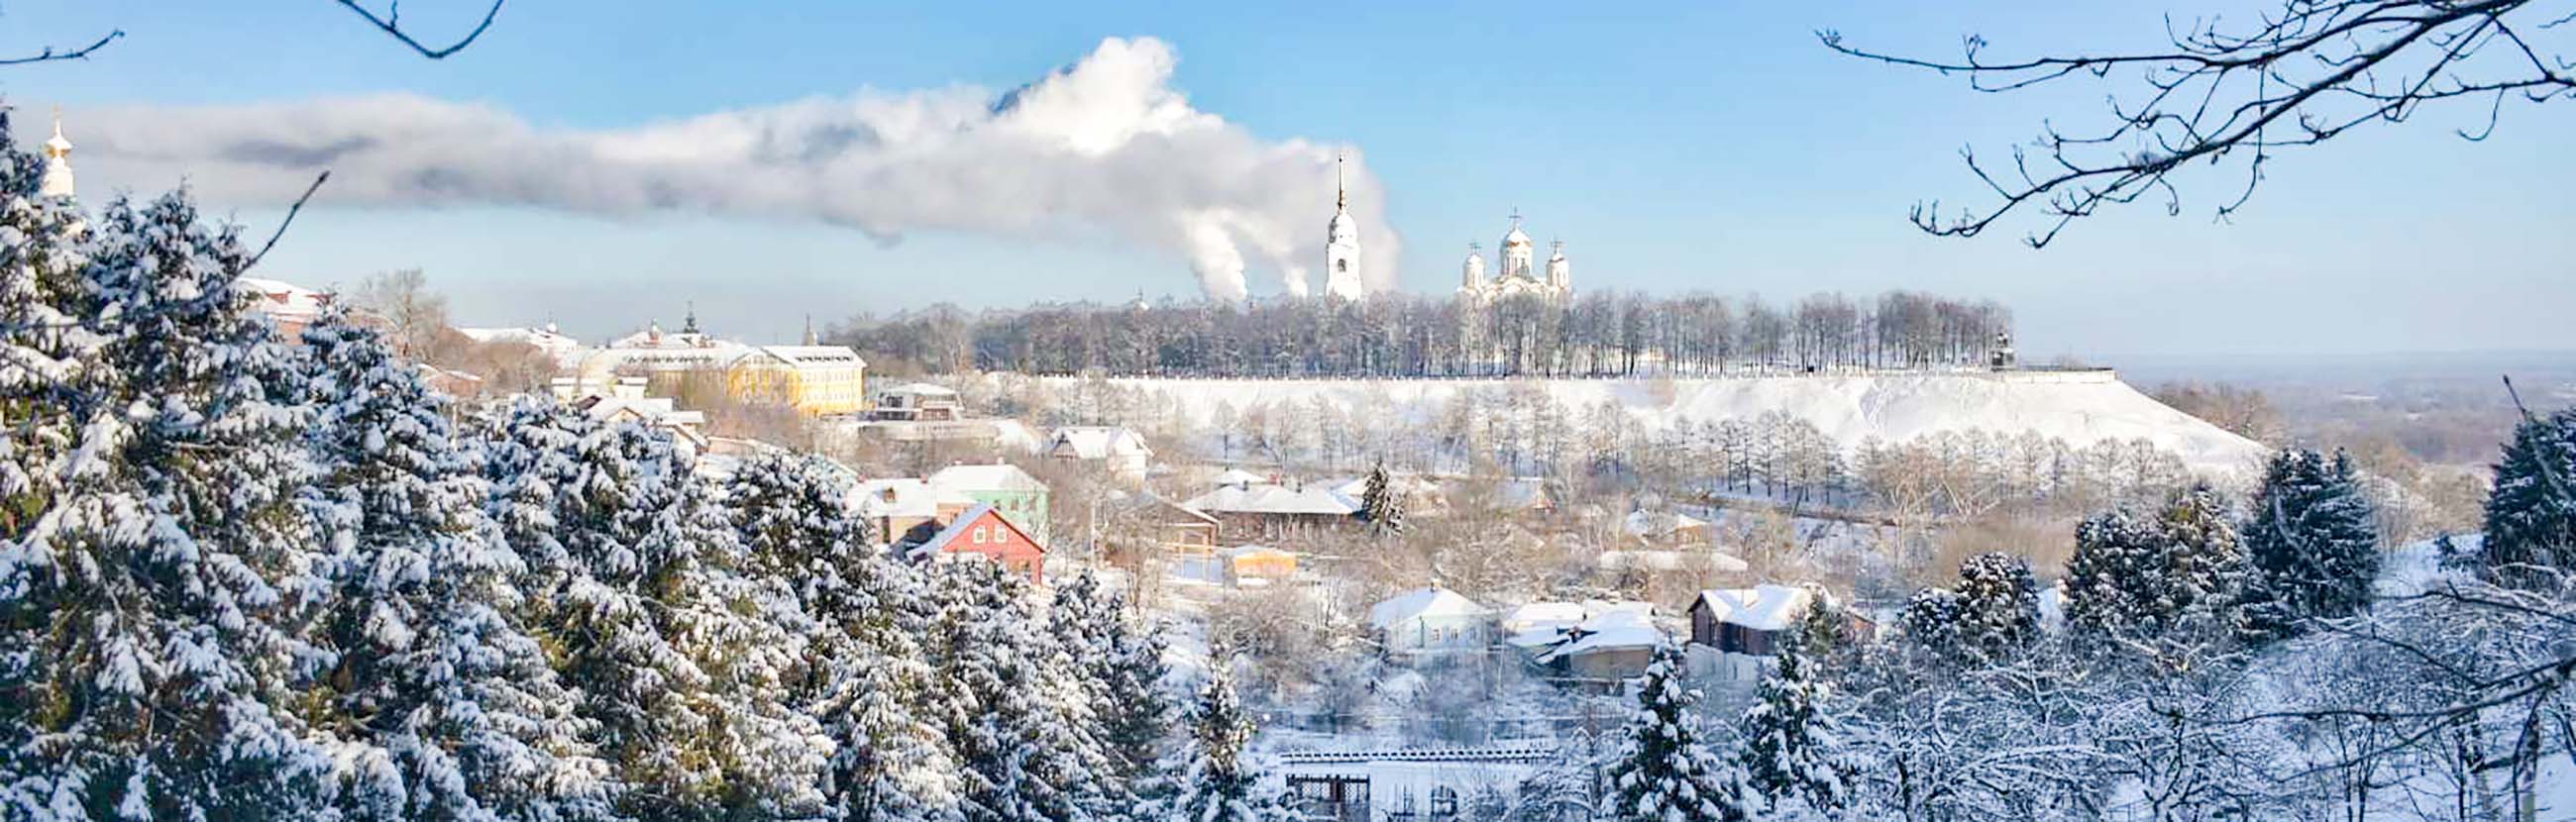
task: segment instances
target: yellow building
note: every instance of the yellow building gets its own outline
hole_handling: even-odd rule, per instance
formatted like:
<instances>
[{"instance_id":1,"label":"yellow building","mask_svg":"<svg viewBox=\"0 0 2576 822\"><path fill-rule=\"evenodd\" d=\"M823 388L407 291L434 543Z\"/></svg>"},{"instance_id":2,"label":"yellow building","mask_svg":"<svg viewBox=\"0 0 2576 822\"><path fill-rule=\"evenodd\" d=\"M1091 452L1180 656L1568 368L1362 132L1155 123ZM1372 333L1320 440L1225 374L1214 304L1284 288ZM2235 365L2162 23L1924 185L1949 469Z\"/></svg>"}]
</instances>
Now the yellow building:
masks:
<instances>
[{"instance_id":1,"label":"yellow building","mask_svg":"<svg viewBox=\"0 0 2576 822\"><path fill-rule=\"evenodd\" d=\"M732 361L726 372L728 394L739 400L771 402L791 406L810 416L854 415L866 409L864 378L865 362L854 350L844 346L798 345L794 346L759 346Z\"/></svg>"}]
</instances>

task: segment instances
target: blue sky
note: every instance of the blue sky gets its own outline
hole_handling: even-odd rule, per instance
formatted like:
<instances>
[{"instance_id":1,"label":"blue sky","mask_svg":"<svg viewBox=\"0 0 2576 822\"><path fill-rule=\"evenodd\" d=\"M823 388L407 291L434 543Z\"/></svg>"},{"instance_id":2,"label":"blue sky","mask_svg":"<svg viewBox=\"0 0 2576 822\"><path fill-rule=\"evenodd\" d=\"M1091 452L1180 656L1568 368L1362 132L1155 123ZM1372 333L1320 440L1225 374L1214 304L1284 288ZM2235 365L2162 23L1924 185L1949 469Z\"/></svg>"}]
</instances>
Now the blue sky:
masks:
<instances>
[{"instance_id":1,"label":"blue sky","mask_svg":"<svg viewBox=\"0 0 2576 822\"><path fill-rule=\"evenodd\" d=\"M240 104L398 91L501 108L541 128L610 129L865 89L1012 88L1083 57L1107 37L1158 37L1180 54L1175 84L1194 105L1262 137L1360 145L1385 188L1385 219L1403 235L1402 286L1445 292L1468 240L1492 244L1517 206L1536 236L1567 240L1579 287L1796 295L1906 288L1997 299L2015 308L2027 351L2090 356L2576 348L2576 246L2564 136L2576 132L2576 107L2508 107L2496 138L2473 146L2449 134L2483 111L2440 110L2277 161L2249 210L2217 226L2208 211L2241 182L2231 170L2187 177L2181 217L2147 203L2082 222L2045 251L2019 245L2027 219L1970 241L1923 237L1903 220L1915 200L1977 193L1955 152L1971 142L1992 155L2034 134L2042 118L2098 123L2102 88L2085 85L2011 96L1977 95L1957 80L1835 56L1810 34L1830 27L1867 46L1948 57L1963 33L1980 32L2003 54L2055 44L2152 45L2167 8L2152 4L1814 2L1577 8L1540 3L897 5L512 2L483 41L447 62L419 60L326 1L233 4L24 0L0 7L0 46L14 52L122 27L129 36L86 63L14 69L0 78L9 100L82 106ZM755 338L791 336L806 312L821 320L947 301L973 306L1198 292L1180 256L1110 234L1061 231L1043 239L929 231L890 246L820 222L679 212L607 218L518 207L332 208L325 197L264 265L265 275L315 284L352 283L372 270L422 266L470 324L558 321L591 335L676 316L692 301L710 326ZM477 3L413 0L404 19L425 34L469 27ZM207 202L264 235L276 211ZM2176 15L2244 6L2169 0ZM1311 219L1317 247L1328 202Z\"/></svg>"}]
</instances>

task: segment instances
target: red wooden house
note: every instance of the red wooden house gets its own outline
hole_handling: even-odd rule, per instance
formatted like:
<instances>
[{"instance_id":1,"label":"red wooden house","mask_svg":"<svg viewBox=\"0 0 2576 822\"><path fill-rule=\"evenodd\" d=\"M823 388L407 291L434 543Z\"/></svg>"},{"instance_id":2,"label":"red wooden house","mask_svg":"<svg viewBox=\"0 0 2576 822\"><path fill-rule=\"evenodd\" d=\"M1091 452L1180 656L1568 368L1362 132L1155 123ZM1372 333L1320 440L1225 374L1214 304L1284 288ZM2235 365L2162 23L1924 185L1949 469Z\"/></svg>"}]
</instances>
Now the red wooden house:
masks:
<instances>
[{"instance_id":1,"label":"red wooden house","mask_svg":"<svg viewBox=\"0 0 2576 822\"><path fill-rule=\"evenodd\" d=\"M1003 567L1026 576L1033 583L1043 584L1044 546L989 503L979 503L955 516L948 524L914 550L916 554L934 561L945 561L974 556L1000 563Z\"/></svg>"}]
</instances>

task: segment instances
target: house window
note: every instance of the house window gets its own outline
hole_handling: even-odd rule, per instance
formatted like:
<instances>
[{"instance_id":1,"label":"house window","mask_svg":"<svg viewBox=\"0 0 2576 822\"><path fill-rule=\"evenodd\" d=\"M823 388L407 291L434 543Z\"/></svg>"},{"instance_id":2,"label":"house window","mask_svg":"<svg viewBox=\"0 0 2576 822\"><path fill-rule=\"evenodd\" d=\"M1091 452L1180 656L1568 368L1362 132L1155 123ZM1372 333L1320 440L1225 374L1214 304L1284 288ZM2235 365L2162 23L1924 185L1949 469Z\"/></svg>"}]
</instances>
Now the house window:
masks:
<instances>
[{"instance_id":1,"label":"house window","mask_svg":"<svg viewBox=\"0 0 2576 822\"><path fill-rule=\"evenodd\" d=\"M1433 789L1430 796L1430 815L1435 819L1455 818L1459 810L1458 794L1455 789L1447 786L1440 786Z\"/></svg>"},{"instance_id":2,"label":"house window","mask_svg":"<svg viewBox=\"0 0 2576 822\"><path fill-rule=\"evenodd\" d=\"M985 544L988 540L986 527L978 526L972 531L972 539L975 544Z\"/></svg>"}]
</instances>

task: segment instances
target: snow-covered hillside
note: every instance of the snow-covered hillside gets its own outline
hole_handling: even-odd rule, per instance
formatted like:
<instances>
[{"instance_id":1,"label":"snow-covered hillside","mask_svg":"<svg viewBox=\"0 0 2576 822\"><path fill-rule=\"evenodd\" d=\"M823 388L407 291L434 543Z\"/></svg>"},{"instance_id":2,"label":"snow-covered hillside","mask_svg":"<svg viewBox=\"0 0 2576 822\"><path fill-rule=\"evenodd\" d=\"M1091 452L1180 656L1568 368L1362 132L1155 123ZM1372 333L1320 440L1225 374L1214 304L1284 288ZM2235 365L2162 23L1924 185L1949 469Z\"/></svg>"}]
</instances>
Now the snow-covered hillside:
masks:
<instances>
[{"instance_id":1,"label":"snow-covered hillside","mask_svg":"<svg viewBox=\"0 0 2576 822\"><path fill-rule=\"evenodd\" d=\"M1775 409L1807 421L1848 449L1871 437L1893 443L1943 431L2033 432L2081 447L2100 440L2147 439L2201 472L2250 473L2264 452L2263 446L2155 401L2106 370L1765 377L1652 380L1260 380L1113 378L1112 383L1164 393L1200 422L1209 421L1221 403L1237 411L1264 405L1284 408L1321 398L1345 408L1412 421L1432 420L1452 397L1464 391L1505 391L1520 385L1539 385L1563 407L1580 411L1614 401L1650 430L1684 419L1694 422L1753 418Z\"/></svg>"}]
</instances>

